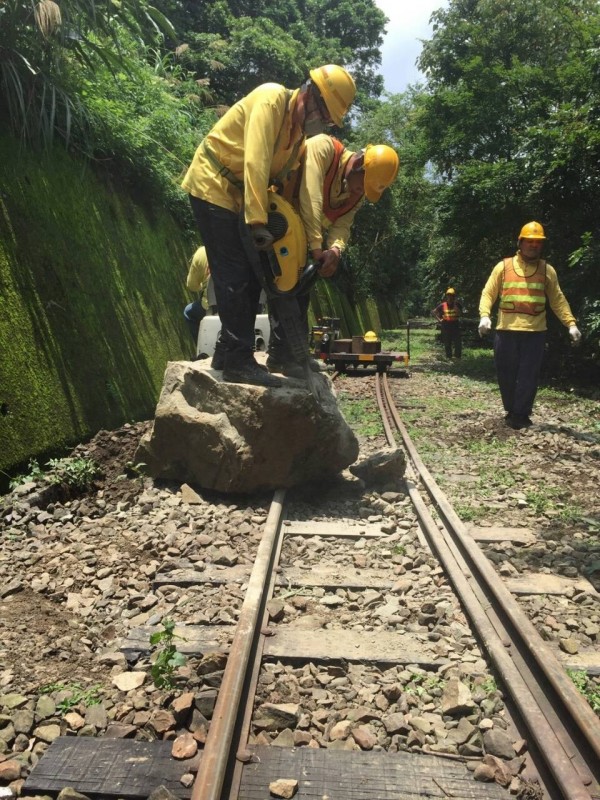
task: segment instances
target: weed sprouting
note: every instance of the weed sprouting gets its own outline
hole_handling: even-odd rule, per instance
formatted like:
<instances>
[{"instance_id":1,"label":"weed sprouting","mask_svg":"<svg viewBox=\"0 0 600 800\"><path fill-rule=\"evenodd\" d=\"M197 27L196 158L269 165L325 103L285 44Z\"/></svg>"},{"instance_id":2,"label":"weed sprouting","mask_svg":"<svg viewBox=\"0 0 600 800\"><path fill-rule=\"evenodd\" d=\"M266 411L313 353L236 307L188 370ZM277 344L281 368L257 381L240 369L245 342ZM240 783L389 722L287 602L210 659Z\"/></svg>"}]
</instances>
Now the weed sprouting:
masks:
<instances>
[{"instance_id":1,"label":"weed sprouting","mask_svg":"<svg viewBox=\"0 0 600 800\"><path fill-rule=\"evenodd\" d=\"M64 485L72 488L81 489L87 488L99 471L98 465L92 459L72 457L57 459L51 459L45 464L47 471L43 470L35 459L29 461L27 473L21 474L12 479L9 485L11 490L28 481L36 481L51 485Z\"/></svg>"},{"instance_id":2,"label":"weed sprouting","mask_svg":"<svg viewBox=\"0 0 600 800\"><path fill-rule=\"evenodd\" d=\"M383 435L384 432L383 427L375 401L369 398L357 399L351 399L341 392L338 399L340 408L348 423L358 435L365 436L372 436Z\"/></svg>"},{"instance_id":3,"label":"weed sprouting","mask_svg":"<svg viewBox=\"0 0 600 800\"><path fill-rule=\"evenodd\" d=\"M101 686L97 685L90 687L83 687L78 683L73 683L67 684L59 682L45 685L40 688L40 694L50 694L59 693L62 695L56 705L57 710L63 715L75 707L81 704L87 707L98 705L101 701Z\"/></svg>"},{"instance_id":4,"label":"weed sprouting","mask_svg":"<svg viewBox=\"0 0 600 800\"><path fill-rule=\"evenodd\" d=\"M157 648L151 670L152 679L157 688L172 688L176 685L175 674L177 669L186 664L186 657L177 650L174 639L186 640L174 633L175 623L171 620L165 618L162 622L163 629L154 633L150 636L150 644Z\"/></svg>"},{"instance_id":5,"label":"weed sprouting","mask_svg":"<svg viewBox=\"0 0 600 800\"><path fill-rule=\"evenodd\" d=\"M596 714L600 714L600 687L590 678L585 670L573 670L567 669L567 673L580 693L587 701L592 709Z\"/></svg>"}]
</instances>

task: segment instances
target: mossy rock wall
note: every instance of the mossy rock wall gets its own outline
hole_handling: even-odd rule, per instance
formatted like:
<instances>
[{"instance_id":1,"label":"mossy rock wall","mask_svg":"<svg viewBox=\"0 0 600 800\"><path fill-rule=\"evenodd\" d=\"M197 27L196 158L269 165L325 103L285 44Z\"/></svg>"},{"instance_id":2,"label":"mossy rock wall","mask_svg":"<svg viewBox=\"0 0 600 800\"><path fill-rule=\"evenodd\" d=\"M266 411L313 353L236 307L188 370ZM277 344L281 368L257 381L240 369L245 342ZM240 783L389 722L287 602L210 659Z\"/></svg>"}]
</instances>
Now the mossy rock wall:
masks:
<instances>
[{"instance_id":1,"label":"mossy rock wall","mask_svg":"<svg viewBox=\"0 0 600 800\"><path fill-rule=\"evenodd\" d=\"M129 420L152 417L167 361L191 356L194 347L184 326L182 310L190 298L185 288L186 266L195 246L166 211L133 201L124 191L99 179L90 167L80 164L59 148L46 155L20 150L16 140L0 135L0 469L6 473L29 458L84 440L103 428L114 428Z\"/></svg>"},{"instance_id":2,"label":"mossy rock wall","mask_svg":"<svg viewBox=\"0 0 600 800\"><path fill-rule=\"evenodd\" d=\"M340 317L342 336L347 337L364 334L366 331L373 330L380 336L383 329L393 329L402 325L399 312L393 305L382 300L376 301L372 299L361 300L353 305L344 294L340 292L334 282L327 280L318 280L311 294L310 324L315 324L318 319L325 317Z\"/></svg>"},{"instance_id":3,"label":"mossy rock wall","mask_svg":"<svg viewBox=\"0 0 600 800\"><path fill-rule=\"evenodd\" d=\"M58 454L103 429L111 429L129 421L153 417L167 361L190 357L194 349L182 317L183 306L191 299L185 287L187 264L199 241L185 233L169 213L144 198L136 198L60 148L44 154L24 150L10 136L0 135L0 472L0 485L29 459ZM340 316L345 337L381 328L383 304L365 300L354 306L332 281L319 280L312 294L311 323L324 316ZM394 327L395 310L384 312L389 327Z\"/></svg>"}]
</instances>

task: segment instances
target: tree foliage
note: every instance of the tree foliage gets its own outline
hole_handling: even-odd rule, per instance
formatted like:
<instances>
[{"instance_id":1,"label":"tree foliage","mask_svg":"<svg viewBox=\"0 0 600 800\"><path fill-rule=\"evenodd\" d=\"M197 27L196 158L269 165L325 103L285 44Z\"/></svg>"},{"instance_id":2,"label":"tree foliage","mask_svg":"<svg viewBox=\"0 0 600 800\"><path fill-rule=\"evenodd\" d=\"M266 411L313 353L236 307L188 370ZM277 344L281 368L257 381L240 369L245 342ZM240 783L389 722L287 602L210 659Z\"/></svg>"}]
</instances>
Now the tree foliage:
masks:
<instances>
[{"instance_id":1,"label":"tree foliage","mask_svg":"<svg viewBox=\"0 0 600 800\"><path fill-rule=\"evenodd\" d=\"M402 95L387 95L383 101L374 103L369 113L361 116L351 133L348 145L355 152L369 144L388 144L396 150L400 159L400 169L396 180L376 204L366 203L356 216L352 231L351 242L345 257L346 279L354 296L393 299L397 307L407 315L420 307L423 299L422 288L417 278L419 262L428 245L428 235L433 186L425 175L425 159L424 143L419 127L415 124L420 101L418 92L410 91Z\"/></svg>"},{"instance_id":2,"label":"tree foliage","mask_svg":"<svg viewBox=\"0 0 600 800\"><path fill-rule=\"evenodd\" d=\"M119 46L119 32L124 28L138 37L151 36L161 28L170 33L174 31L163 14L144 0L130 0L126 3L105 4L92 0L63 0L60 5L52 0L5 0L0 6L0 109L9 119L13 129L26 139L50 141L57 130L68 140L73 123L77 123L83 114L79 96L70 88L68 75L74 66L89 68L96 58L112 69L122 69L126 64L125 56Z\"/></svg>"},{"instance_id":3,"label":"tree foliage","mask_svg":"<svg viewBox=\"0 0 600 800\"><path fill-rule=\"evenodd\" d=\"M175 22L179 44L187 45L181 56L184 64L195 72L197 78L206 80L221 102L231 104L262 82L276 81L293 88L306 78L311 67L326 63L337 63L350 69L357 82L362 103L380 94L384 85L378 72L386 18L373 0L297 0L248 2L233 0L181 0L157 0L158 7Z\"/></svg>"},{"instance_id":4,"label":"tree foliage","mask_svg":"<svg viewBox=\"0 0 600 800\"><path fill-rule=\"evenodd\" d=\"M448 280L458 281L473 306L492 265L502 256L514 252L517 233L523 223L535 218L545 225L549 239L548 257L559 269L562 284L576 313L590 320L595 313L587 298L600 296L600 274L597 268L600 240L597 209L600 202L600 134L599 77L600 8L596 0L451 0L447 9L435 12L433 37L424 45L419 64L428 81L419 118L438 189L435 196L435 235L428 255L426 275L439 289Z\"/></svg>"}]
</instances>

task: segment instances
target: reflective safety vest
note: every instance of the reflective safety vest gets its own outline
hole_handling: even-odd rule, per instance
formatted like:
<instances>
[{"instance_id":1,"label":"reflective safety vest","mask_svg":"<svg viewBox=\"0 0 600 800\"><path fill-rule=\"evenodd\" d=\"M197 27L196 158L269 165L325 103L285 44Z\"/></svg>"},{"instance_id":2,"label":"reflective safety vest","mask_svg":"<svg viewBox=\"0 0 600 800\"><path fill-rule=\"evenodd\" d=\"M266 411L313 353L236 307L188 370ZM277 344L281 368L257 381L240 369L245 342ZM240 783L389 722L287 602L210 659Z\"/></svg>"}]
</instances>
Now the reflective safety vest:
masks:
<instances>
[{"instance_id":1,"label":"reflective safety vest","mask_svg":"<svg viewBox=\"0 0 600 800\"><path fill-rule=\"evenodd\" d=\"M443 322L454 322L458 321L459 315L458 307L457 307L456 303L451 309L448 304L445 300L441 305L442 306Z\"/></svg>"},{"instance_id":2,"label":"reflective safety vest","mask_svg":"<svg viewBox=\"0 0 600 800\"><path fill-rule=\"evenodd\" d=\"M500 296L499 309L504 313L513 313L526 314L534 316L544 313L546 305L545 283L546 279L546 264L545 260L540 260L535 273L528 277L518 275L515 270L513 258L505 258L503 281Z\"/></svg>"},{"instance_id":3,"label":"reflective safety vest","mask_svg":"<svg viewBox=\"0 0 600 800\"><path fill-rule=\"evenodd\" d=\"M325 176L323 195L323 214L333 223L339 218L355 207L362 200L362 195L349 197L339 206L333 208L331 204L331 188L339 167L341 157L345 149L344 145L337 139L332 136L332 141L334 148L334 155L332 163Z\"/></svg>"}]
</instances>

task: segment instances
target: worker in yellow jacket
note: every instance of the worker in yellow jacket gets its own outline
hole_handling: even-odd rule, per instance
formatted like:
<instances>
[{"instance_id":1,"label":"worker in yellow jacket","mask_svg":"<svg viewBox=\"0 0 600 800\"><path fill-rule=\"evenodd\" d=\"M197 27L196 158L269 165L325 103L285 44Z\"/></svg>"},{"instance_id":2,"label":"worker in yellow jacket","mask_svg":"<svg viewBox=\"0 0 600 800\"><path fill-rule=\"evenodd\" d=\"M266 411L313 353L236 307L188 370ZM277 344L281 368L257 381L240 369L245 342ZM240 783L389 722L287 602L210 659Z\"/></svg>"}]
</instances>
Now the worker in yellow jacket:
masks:
<instances>
[{"instance_id":1,"label":"worker in yellow jacket","mask_svg":"<svg viewBox=\"0 0 600 800\"><path fill-rule=\"evenodd\" d=\"M348 149L338 140L325 133L307 139L305 152L300 167L284 188L284 194L298 209L304 225L310 253L321 253L319 276L327 278L334 274L350 237L351 228L356 214L366 200L377 202L385 189L392 184L398 174L399 160L395 151L388 145L369 145L357 152ZM271 333L267 366L270 371L298 377L303 376L301 367L294 363L287 345L285 332L278 322L276 309L269 305ZM298 298L305 326L308 330L308 315L309 295L305 294Z\"/></svg>"},{"instance_id":2,"label":"worker in yellow jacket","mask_svg":"<svg viewBox=\"0 0 600 800\"><path fill-rule=\"evenodd\" d=\"M183 314L195 344L197 343L200 324L206 313L203 303L203 299L210 275L210 272L205 247L201 246L195 251L190 264L186 281L187 288L190 292L198 293L197 299L186 305Z\"/></svg>"},{"instance_id":3,"label":"worker in yellow jacket","mask_svg":"<svg viewBox=\"0 0 600 800\"><path fill-rule=\"evenodd\" d=\"M276 83L263 84L233 105L209 132L198 148L181 186L189 193L192 208L209 260L222 327L223 364L214 364L215 368L223 366L223 380L275 387L282 382L259 367L253 356L255 314L261 287L245 249L238 219L241 211L257 251L271 247L273 237L267 228L268 187L273 184L283 184L299 163L306 137L322 132L329 126L340 125L354 98L356 90L353 79L346 70L336 65L327 65L310 70L310 79L293 92ZM311 255L318 260L322 256L317 249Z\"/></svg>"},{"instance_id":4,"label":"worker in yellow jacket","mask_svg":"<svg viewBox=\"0 0 600 800\"><path fill-rule=\"evenodd\" d=\"M519 235L516 256L506 258L496 264L482 292L479 309L480 314L479 333L482 337L491 331L490 313L494 304L499 299L499 307L494 346L494 355L500 392L506 415L506 424L513 429L527 428L532 424L530 417L537 390L544 350L547 326L546 317L546 300L561 323L567 327L572 341L577 344L582 338L568 302L560 287L555 269L541 257L546 236L542 225L535 221L524 224Z\"/></svg>"}]
</instances>

